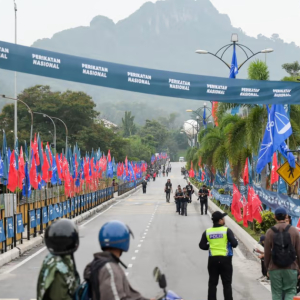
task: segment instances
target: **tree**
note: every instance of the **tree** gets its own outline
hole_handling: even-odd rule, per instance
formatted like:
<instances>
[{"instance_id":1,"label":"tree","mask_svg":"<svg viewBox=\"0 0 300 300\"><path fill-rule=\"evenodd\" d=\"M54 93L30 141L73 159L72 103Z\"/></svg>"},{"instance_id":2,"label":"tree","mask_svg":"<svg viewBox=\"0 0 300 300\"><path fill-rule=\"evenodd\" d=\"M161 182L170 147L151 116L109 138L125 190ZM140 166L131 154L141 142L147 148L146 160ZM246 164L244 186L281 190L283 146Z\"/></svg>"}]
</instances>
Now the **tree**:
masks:
<instances>
[{"instance_id":1,"label":"tree","mask_svg":"<svg viewBox=\"0 0 300 300\"><path fill-rule=\"evenodd\" d=\"M251 62L248 68L248 78L252 80L269 80L269 72L266 63L260 60L256 60L256 61Z\"/></svg>"},{"instance_id":2,"label":"tree","mask_svg":"<svg viewBox=\"0 0 300 300\"><path fill-rule=\"evenodd\" d=\"M128 137L135 134L136 130L136 125L134 123L134 119L135 117L131 115L131 111L125 111L125 115L123 119L122 117L122 123L123 135L124 137Z\"/></svg>"},{"instance_id":3,"label":"tree","mask_svg":"<svg viewBox=\"0 0 300 300\"><path fill-rule=\"evenodd\" d=\"M282 67L290 76L294 77L298 75L300 71L300 63L299 65L298 61L296 61L292 63L286 63L282 65Z\"/></svg>"}]
</instances>

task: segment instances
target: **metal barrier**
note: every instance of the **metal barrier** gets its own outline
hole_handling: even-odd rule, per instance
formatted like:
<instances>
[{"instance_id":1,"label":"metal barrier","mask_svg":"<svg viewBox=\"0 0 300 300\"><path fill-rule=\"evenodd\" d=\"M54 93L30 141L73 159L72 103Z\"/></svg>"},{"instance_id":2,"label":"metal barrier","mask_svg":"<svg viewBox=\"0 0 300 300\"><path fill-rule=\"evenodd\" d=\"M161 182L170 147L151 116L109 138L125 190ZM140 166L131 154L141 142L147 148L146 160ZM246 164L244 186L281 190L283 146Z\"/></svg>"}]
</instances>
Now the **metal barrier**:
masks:
<instances>
[{"instance_id":1,"label":"metal barrier","mask_svg":"<svg viewBox=\"0 0 300 300\"><path fill-rule=\"evenodd\" d=\"M115 187L109 187L104 189L65 199L59 203L57 199L47 199L34 203L23 204L18 206L18 212L11 217L4 217L4 210L0 210L0 249L0 253L6 252L9 248L13 249L17 243L23 243L23 235L25 227L27 227L27 239L30 240L30 238L42 233L44 229L57 219L62 218L73 218L91 209L96 207L102 203L111 199L114 198ZM4 233L4 239L2 242L1 240Z\"/></svg>"},{"instance_id":2,"label":"metal barrier","mask_svg":"<svg viewBox=\"0 0 300 300\"><path fill-rule=\"evenodd\" d=\"M142 179L140 179L135 181L129 182L128 182L118 185L118 196L120 196L132 189L137 187L138 186L142 183Z\"/></svg>"}]
</instances>

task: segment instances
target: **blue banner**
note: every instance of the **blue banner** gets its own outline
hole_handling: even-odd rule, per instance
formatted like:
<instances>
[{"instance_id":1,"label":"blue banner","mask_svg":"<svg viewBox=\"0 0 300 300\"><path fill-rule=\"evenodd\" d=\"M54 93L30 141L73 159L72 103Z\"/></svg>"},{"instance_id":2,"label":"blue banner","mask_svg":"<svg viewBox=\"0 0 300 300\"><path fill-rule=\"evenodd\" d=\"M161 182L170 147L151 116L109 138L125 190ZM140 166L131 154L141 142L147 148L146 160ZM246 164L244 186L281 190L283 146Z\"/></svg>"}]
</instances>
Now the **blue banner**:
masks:
<instances>
[{"instance_id":1,"label":"blue banner","mask_svg":"<svg viewBox=\"0 0 300 300\"><path fill-rule=\"evenodd\" d=\"M64 215L63 205L61 202L59 205L60 212L59 216L62 218Z\"/></svg>"},{"instance_id":2,"label":"blue banner","mask_svg":"<svg viewBox=\"0 0 300 300\"><path fill-rule=\"evenodd\" d=\"M81 197L75 197L75 209L79 208L78 207L78 199Z\"/></svg>"},{"instance_id":3,"label":"blue banner","mask_svg":"<svg viewBox=\"0 0 300 300\"><path fill-rule=\"evenodd\" d=\"M35 228L36 226L36 214L35 210L31 210L29 213L30 217L30 228Z\"/></svg>"},{"instance_id":4,"label":"blue banner","mask_svg":"<svg viewBox=\"0 0 300 300\"><path fill-rule=\"evenodd\" d=\"M63 216L67 215L67 201L66 201L64 202L63 203Z\"/></svg>"},{"instance_id":5,"label":"blue banner","mask_svg":"<svg viewBox=\"0 0 300 300\"><path fill-rule=\"evenodd\" d=\"M70 200L67 200L67 213L71 213Z\"/></svg>"},{"instance_id":6,"label":"blue banner","mask_svg":"<svg viewBox=\"0 0 300 300\"><path fill-rule=\"evenodd\" d=\"M220 201L221 204L224 205L230 206L232 202L232 196L228 195L220 194L214 189L212 189L211 194L212 192L212 196L217 200Z\"/></svg>"},{"instance_id":7,"label":"blue banner","mask_svg":"<svg viewBox=\"0 0 300 300\"><path fill-rule=\"evenodd\" d=\"M24 231L24 227L23 222L22 213L20 213L16 215L16 232L19 233L23 233ZM0 243L1 241L1 232L0 234ZM0 226L0 232L1 230L1 224Z\"/></svg>"},{"instance_id":8,"label":"blue banner","mask_svg":"<svg viewBox=\"0 0 300 300\"><path fill-rule=\"evenodd\" d=\"M28 47L0 41L0 68L8 70L53 78L135 92L163 96L196 100L204 100L234 103L265 104L300 104L300 88L298 83L294 82L243 80L190 74L157 70L119 64L75 56L34 48Z\"/></svg>"},{"instance_id":9,"label":"blue banner","mask_svg":"<svg viewBox=\"0 0 300 300\"><path fill-rule=\"evenodd\" d=\"M48 223L48 207L43 207L42 210L42 218L43 224L44 224Z\"/></svg>"},{"instance_id":10,"label":"blue banner","mask_svg":"<svg viewBox=\"0 0 300 300\"><path fill-rule=\"evenodd\" d=\"M0 242L2 242L6 240L5 235L4 227L3 222L3 220L0 220Z\"/></svg>"},{"instance_id":11,"label":"blue banner","mask_svg":"<svg viewBox=\"0 0 300 300\"><path fill-rule=\"evenodd\" d=\"M75 209L75 199L77 197L74 197L73 199L72 197L71 204L71 211L74 211Z\"/></svg>"},{"instance_id":12,"label":"blue banner","mask_svg":"<svg viewBox=\"0 0 300 300\"><path fill-rule=\"evenodd\" d=\"M55 219L58 218L60 218L60 208L58 204L56 203L54 206Z\"/></svg>"},{"instance_id":13,"label":"blue banner","mask_svg":"<svg viewBox=\"0 0 300 300\"><path fill-rule=\"evenodd\" d=\"M6 219L7 227L7 238L13 238L14 236L14 232L13 217L9 217Z\"/></svg>"},{"instance_id":14,"label":"blue banner","mask_svg":"<svg viewBox=\"0 0 300 300\"><path fill-rule=\"evenodd\" d=\"M85 204L84 201L84 197L85 199L84 195L82 195L80 196L81 202L81 208L83 208Z\"/></svg>"},{"instance_id":15,"label":"blue banner","mask_svg":"<svg viewBox=\"0 0 300 300\"><path fill-rule=\"evenodd\" d=\"M40 219L41 215L40 217L41 211L41 209L39 208L37 209L36 210L36 225L39 226L41 222L40 223Z\"/></svg>"},{"instance_id":16,"label":"blue banner","mask_svg":"<svg viewBox=\"0 0 300 300\"><path fill-rule=\"evenodd\" d=\"M54 210L53 205L50 204L49 207L49 220L52 221L56 218L56 215Z\"/></svg>"}]
</instances>

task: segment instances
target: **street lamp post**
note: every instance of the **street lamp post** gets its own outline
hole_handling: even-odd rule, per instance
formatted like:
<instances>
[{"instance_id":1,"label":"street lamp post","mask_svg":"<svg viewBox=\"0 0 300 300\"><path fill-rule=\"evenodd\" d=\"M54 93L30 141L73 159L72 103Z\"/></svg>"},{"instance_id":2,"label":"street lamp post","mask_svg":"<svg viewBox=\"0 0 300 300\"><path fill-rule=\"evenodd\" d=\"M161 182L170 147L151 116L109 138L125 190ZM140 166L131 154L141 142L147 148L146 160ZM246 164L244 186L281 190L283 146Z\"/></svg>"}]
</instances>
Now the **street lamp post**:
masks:
<instances>
[{"instance_id":1,"label":"street lamp post","mask_svg":"<svg viewBox=\"0 0 300 300\"><path fill-rule=\"evenodd\" d=\"M65 127L66 133L66 138L65 149L65 153L67 153L67 148L68 150L67 146L68 148L68 129L64 121L56 117L51 117L51 118L61 121Z\"/></svg>"},{"instance_id":2,"label":"street lamp post","mask_svg":"<svg viewBox=\"0 0 300 300\"><path fill-rule=\"evenodd\" d=\"M236 34L232 34L231 43L224 46L219 49L216 53L212 53L206 50L196 50L197 55L198 54L209 54L215 57L221 61L230 69L231 69L231 65L224 61L223 57L226 51L231 47L235 48L235 46L239 47L244 53L246 55L246 59L238 66L238 70L249 60L255 56L259 54L266 54L275 51L271 48L264 49L258 52L254 53L251 49L246 46L242 44L238 43L238 35ZM222 52L223 50L222 54L218 54Z\"/></svg>"},{"instance_id":3,"label":"street lamp post","mask_svg":"<svg viewBox=\"0 0 300 300\"><path fill-rule=\"evenodd\" d=\"M55 152L56 154L56 126L54 120L48 115L44 113L37 112L33 112L34 114L38 114L48 118L52 121L54 128L54 132L53 141Z\"/></svg>"},{"instance_id":4,"label":"street lamp post","mask_svg":"<svg viewBox=\"0 0 300 300\"><path fill-rule=\"evenodd\" d=\"M30 138L30 154L28 159L29 163L29 169L31 165L31 153L32 145L33 129L33 113L29 106L23 101L19 99L8 97L4 95L1 95L1 97L6 99L13 100L14 100L16 104L18 101L22 103L27 107L28 111L31 115L31 121ZM16 136L16 135L17 134L13 135Z\"/></svg>"},{"instance_id":5,"label":"street lamp post","mask_svg":"<svg viewBox=\"0 0 300 300\"><path fill-rule=\"evenodd\" d=\"M185 121L184 124L186 123L187 124L191 125L193 129L193 133L192 134L193 138L191 139L192 143L192 146L195 146L196 144L196 143L195 128L197 131L197 138L198 136L198 131L197 129L198 125L197 127L193 124L189 122ZM186 133L183 129L181 132L182 133ZM197 139L198 141L198 138Z\"/></svg>"},{"instance_id":6,"label":"street lamp post","mask_svg":"<svg viewBox=\"0 0 300 300\"><path fill-rule=\"evenodd\" d=\"M212 112L211 108L207 107L207 106L206 102L205 102L202 107L196 110L188 109L186 109L186 112L191 112L197 115L196 118L197 119L197 123L198 123L200 119L205 122L211 117L212 113ZM206 115L204 119L203 117L203 113L201 116L200 112L202 109L207 109L210 113L207 117Z\"/></svg>"},{"instance_id":7,"label":"street lamp post","mask_svg":"<svg viewBox=\"0 0 300 300\"><path fill-rule=\"evenodd\" d=\"M17 101L15 101L14 104L14 144L16 144L17 136ZM17 44L17 5L15 0L14 1L14 7L15 25L15 44ZM15 72L14 75L14 97L17 98L17 72Z\"/></svg>"}]
</instances>

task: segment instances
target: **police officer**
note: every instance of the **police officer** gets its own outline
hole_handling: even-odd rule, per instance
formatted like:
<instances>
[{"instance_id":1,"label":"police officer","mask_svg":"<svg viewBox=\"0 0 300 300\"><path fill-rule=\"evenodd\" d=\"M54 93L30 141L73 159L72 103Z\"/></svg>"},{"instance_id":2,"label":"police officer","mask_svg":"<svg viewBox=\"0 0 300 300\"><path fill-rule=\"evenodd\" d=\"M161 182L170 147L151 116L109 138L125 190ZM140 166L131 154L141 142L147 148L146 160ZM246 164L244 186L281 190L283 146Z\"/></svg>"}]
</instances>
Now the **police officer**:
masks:
<instances>
[{"instance_id":1,"label":"police officer","mask_svg":"<svg viewBox=\"0 0 300 300\"><path fill-rule=\"evenodd\" d=\"M72 300L75 292L80 283L80 279L76 267L73 254L78 248L79 244L79 238L77 226L70 220L66 219L63 219L56 221L47 228L45 234L45 243L50 253L46 257L43 262L43 264L39 274L37 288L37 300Z\"/></svg>"},{"instance_id":2,"label":"police officer","mask_svg":"<svg viewBox=\"0 0 300 300\"><path fill-rule=\"evenodd\" d=\"M216 300L217 287L219 279L219 275L221 277L223 285L224 300L233 300L232 293L232 286L231 288L233 269L232 264L233 248L237 247L238 242L234 236L233 232L228 228L224 226L225 222L224 217L228 214L217 211L212 214L213 227L207 229L203 234L199 245L200 249L205 250L209 250L208 270L209 274L208 300Z\"/></svg>"}]
</instances>

